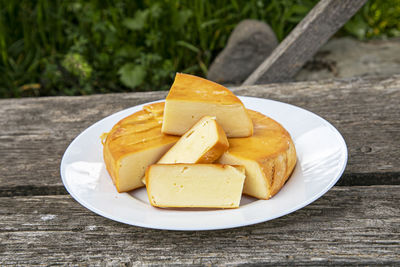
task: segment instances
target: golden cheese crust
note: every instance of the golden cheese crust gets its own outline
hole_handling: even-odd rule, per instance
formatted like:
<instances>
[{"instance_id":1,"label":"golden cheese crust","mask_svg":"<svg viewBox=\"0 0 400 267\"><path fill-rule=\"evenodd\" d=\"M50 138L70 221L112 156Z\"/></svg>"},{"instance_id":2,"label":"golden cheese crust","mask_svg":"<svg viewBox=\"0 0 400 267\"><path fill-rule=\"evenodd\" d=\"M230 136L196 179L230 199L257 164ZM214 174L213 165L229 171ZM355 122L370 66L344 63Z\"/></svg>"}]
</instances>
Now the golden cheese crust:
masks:
<instances>
[{"instance_id":1,"label":"golden cheese crust","mask_svg":"<svg viewBox=\"0 0 400 267\"><path fill-rule=\"evenodd\" d=\"M184 134L176 144L160 159L159 163L211 163L218 159L229 147L229 143L227 139L226 135L223 129L215 120L215 118L208 116L204 116ZM202 143L203 140L200 140L200 136L193 133L200 131L204 123L208 123L212 124L216 131L215 134L216 140L212 145L209 143ZM203 149L200 151L195 151L191 150L191 154L196 156L198 158L195 159L191 157L183 158L178 155L181 161L177 162L177 153L182 155L181 153L186 152L178 149L184 149L183 147L186 141L193 137L198 138L195 143L196 143L197 147L201 147ZM197 154L200 152L202 154Z\"/></svg>"},{"instance_id":2,"label":"golden cheese crust","mask_svg":"<svg viewBox=\"0 0 400 267\"><path fill-rule=\"evenodd\" d=\"M164 116L162 128L162 132L175 135L182 135L186 132L202 117L207 115L216 117L217 121L222 127L228 137L244 137L251 136L253 132L253 127L252 122L241 100L229 90L223 86L208 80L188 74L177 73L173 84L166 99Z\"/></svg>"},{"instance_id":3,"label":"golden cheese crust","mask_svg":"<svg viewBox=\"0 0 400 267\"><path fill-rule=\"evenodd\" d=\"M154 144L162 144L175 142L180 138L175 136L163 134L161 130L162 121L159 121L159 118L162 118L162 112L160 116L156 116L152 113L146 110L141 110L123 119L116 124L108 134L105 143L113 157L117 158L128 153L131 153L143 150ZM153 105L158 106L165 103L164 102L147 105L147 109L151 109Z\"/></svg>"},{"instance_id":4,"label":"golden cheese crust","mask_svg":"<svg viewBox=\"0 0 400 267\"><path fill-rule=\"evenodd\" d=\"M217 123L215 121L217 128L218 142L216 142L212 148L208 149L208 151L202 155L196 163L211 163L218 159L228 148L229 147L229 143L226 136L224 131L221 126Z\"/></svg>"},{"instance_id":5,"label":"golden cheese crust","mask_svg":"<svg viewBox=\"0 0 400 267\"><path fill-rule=\"evenodd\" d=\"M296 164L297 159L294 144L289 134L279 123L268 117L258 112L249 109L248 112L253 121L254 131L252 137L240 138L229 138L230 147L226 153L230 156L247 161L252 161L257 163L265 180L269 193L263 196L251 194L251 189L247 190L245 185L244 193L258 198L269 199L281 189L290 176Z\"/></svg>"},{"instance_id":6,"label":"golden cheese crust","mask_svg":"<svg viewBox=\"0 0 400 267\"><path fill-rule=\"evenodd\" d=\"M209 80L192 75L180 73L177 73L173 84L166 99L167 100L178 100L201 102L213 103L230 105L231 104L239 104L243 105L239 98L233 94L230 90L223 86Z\"/></svg>"},{"instance_id":7,"label":"golden cheese crust","mask_svg":"<svg viewBox=\"0 0 400 267\"><path fill-rule=\"evenodd\" d=\"M104 136L103 143L104 147L103 151L103 155L106 167L116 186L119 192L117 176L120 161L123 157L133 153L146 150L150 148L167 144L173 144L178 141L179 137L170 135L166 135L161 132L162 119L163 115L164 102L163 102L146 105L143 110L138 111L127 117L121 120L115 125L113 127L109 133Z\"/></svg>"}]
</instances>

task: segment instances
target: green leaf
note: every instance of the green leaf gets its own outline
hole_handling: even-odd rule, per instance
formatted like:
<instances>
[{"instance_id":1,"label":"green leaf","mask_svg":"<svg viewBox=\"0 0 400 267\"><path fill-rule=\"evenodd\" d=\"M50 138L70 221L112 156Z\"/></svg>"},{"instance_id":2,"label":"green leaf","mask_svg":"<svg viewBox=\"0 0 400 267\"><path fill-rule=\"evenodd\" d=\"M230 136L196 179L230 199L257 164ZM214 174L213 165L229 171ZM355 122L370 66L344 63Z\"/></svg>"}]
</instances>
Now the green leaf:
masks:
<instances>
[{"instance_id":1,"label":"green leaf","mask_svg":"<svg viewBox=\"0 0 400 267\"><path fill-rule=\"evenodd\" d=\"M237 1L235 0L231 0L231 3L233 7L234 7L236 11L240 11L240 8Z\"/></svg>"},{"instance_id":2,"label":"green leaf","mask_svg":"<svg viewBox=\"0 0 400 267\"><path fill-rule=\"evenodd\" d=\"M128 18L124 19L123 24L126 27L131 30L142 30L144 27L146 23L149 12L149 10L138 10L135 14L134 18Z\"/></svg>"},{"instance_id":3,"label":"green leaf","mask_svg":"<svg viewBox=\"0 0 400 267\"><path fill-rule=\"evenodd\" d=\"M176 14L173 18L172 25L173 23L172 27L175 29L179 29L183 27L187 22L192 15L193 14L191 10L187 9L186 10L182 10L177 13Z\"/></svg>"},{"instance_id":4,"label":"green leaf","mask_svg":"<svg viewBox=\"0 0 400 267\"><path fill-rule=\"evenodd\" d=\"M125 45L116 50L115 56L116 55L117 57L121 57L134 58L138 56L141 50L140 48L136 48L132 45Z\"/></svg>"},{"instance_id":5,"label":"green leaf","mask_svg":"<svg viewBox=\"0 0 400 267\"><path fill-rule=\"evenodd\" d=\"M198 63L203 73L203 75L205 75L206 76L208 71L207 66L201 61L199 62Z\"/></svg>"},{"instance_id":6,"label":"green leaf","mask_svg":"<svg viewBox=\"0 0 400 267\"><path fill-rule=\"evenodd\" d=\"M92 68L82 55L81 55L77 53L68 53L65 57L61 63L62 65L67 71L83 80L88 80L91 76L93 70Z\"/></svg>"},{"instance_id":7,"label":"green leaf","mask_svg":"<svg viewBox=\"0 0 400 267\"><path fill-rule=\"evenodd\" d=\"M146 75L146 71L143 66L134 64L132 63L127 63L121 67L118 72L119 73L121 82L126 86L132 89L142 84Z\"/></svg>"},{"instance_id":8,"label":"green leaf","mask_svg":"<svg viewBox=\"0 0 400 267\"><path fill-rule=\"evenodd\" d=\"M362 17L358 15L356 15L344 25L344 29L348 32L356 37L361 40L362 40L366 38L366 33L368 28L368 24L364 21Z\"/></svg>"},{"instance_id":9,"label":"green leaf","mask_svg":"<svg viewBox=\"0 0 400 267\"><path fill-rule=\"evenodd\" d=\"M151 17L154 18L159 18L161 15L163 11L159 3L156 3L152 5L150 9Z\"/></svg>"},{"instance_id":10,"label":"green leaf","mask_svg":"<svg viewBox=\"0 0 400 267\"><path fill-rule=\"evenodd\" d=\"M200 49L199 49L193 45L182 40L179 41L178 40L176 44L179 46L185 47L186 48L196 53L200 53Z\"/></svg>"},{"instance_id":11,"label":"green leaf","mask_svg":"<svg viewBox=\"0 0 400 267\"><path fill-rule=\"evenodd\" d=\"M309 7L305 5L300 5L296 4L292 6L291 7L290 9L291 13L305 15L310 11L311 7Z\"/></svg>"},{"instance_id":12,"label":"green leaf","mask_svg":"<svg viewBox=\"0 0 400 267\"><path fill-rule=\"evenodd\" d=\"M207 27L211 26L220 22L220 19L213 19L202 23L200 26L201 29L203 29Z\"/></svg>"}]
</instances>

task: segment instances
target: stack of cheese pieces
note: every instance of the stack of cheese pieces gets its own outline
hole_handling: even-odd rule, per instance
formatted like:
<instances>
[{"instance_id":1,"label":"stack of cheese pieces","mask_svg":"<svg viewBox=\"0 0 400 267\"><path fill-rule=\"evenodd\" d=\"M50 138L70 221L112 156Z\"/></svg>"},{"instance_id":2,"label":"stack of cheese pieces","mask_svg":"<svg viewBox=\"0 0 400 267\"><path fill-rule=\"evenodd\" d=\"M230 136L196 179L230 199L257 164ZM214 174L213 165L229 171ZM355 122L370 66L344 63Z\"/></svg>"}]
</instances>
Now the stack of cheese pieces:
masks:
<instances>
[{"instance_id":1,"label":"stack of cheese pieces","mask_svg":"<svg viewBox=\"0 0 400 267\"><path fill-rule=\"evenodd\" d=\"M153 206L164 207L196 207L219 208L239 208L241 195L245 194L261 199L269 199L279 191L289 177L296 164L296 151L290 135L279 123L260 113L246 109L241 101L228 89L218 84L195 76L178 73L165 102L151 104L117 123L103 139L104 149L104 158L107 169L118 191L125 192L146 185L149 201Z\"/></svg>"}]
</instances>

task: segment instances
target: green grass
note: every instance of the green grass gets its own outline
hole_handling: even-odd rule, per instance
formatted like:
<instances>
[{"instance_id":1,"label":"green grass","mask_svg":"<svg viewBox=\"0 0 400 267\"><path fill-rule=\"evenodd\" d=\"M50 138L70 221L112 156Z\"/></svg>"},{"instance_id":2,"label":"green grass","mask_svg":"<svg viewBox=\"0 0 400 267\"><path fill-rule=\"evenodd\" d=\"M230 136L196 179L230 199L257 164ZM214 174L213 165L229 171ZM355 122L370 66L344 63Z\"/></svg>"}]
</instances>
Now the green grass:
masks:
<instances>
[{"instance_id":1,"label":"green grass","mask_svg":"<svg viewBox=\"0 0 400 267\"><path fill-rule=\"evenodd\" d=\"M176 71L205 76L212 60L225 45L230 33L237 23L246 18L263 20L271 25L280 41L284 38L318 1L314 0L279 0L262 1L258 0L242 1L237 0L205 1L200 0L184 1L165 0L161 1L107 1L93 0L65 1L47 0L27 1L0 0L0 97L13 97L59 95L82 95L96 93L161 90L167 90ZM371 0L360 11L338 34L343 35L350 35L360 39L381 38L400 36L400 0L387 1L381 0Z\"/></svg>"}]
</instances>

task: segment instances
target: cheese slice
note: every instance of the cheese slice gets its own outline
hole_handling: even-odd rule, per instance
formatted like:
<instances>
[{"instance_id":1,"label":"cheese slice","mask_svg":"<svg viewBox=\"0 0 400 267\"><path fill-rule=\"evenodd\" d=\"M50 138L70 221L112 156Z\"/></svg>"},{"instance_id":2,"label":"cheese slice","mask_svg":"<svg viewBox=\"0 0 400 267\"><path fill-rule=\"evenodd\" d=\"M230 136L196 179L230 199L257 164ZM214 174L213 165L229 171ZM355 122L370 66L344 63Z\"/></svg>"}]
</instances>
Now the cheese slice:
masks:
<instances>
[{"instance_id":1,"label":"cheese slice","mask_svg":"<svg viewBox=\"0 0 400 267\"><path fill-rule=\"evenodd\" d=\"M157 163L211 163L218 159L228 148L229 144L226 136L221 126L219 126L214 117L204 116L190 129L178 141Z\"/></svg>"},{"instance_id":2,"label":"cheese slice","mask_svg":"<svg viewBox=\"0 0 400 267\"><path fill-rule=\"evenodd\" d=\"M215 208L235 208L239 207L245 176L245 172L243 166L235 166L216 164L156 164L148 167L146 171L146 183L149 200L152 205L158 207L192 207Z\"/></svg>"},{"instance_id":3,"label":"cheese slice","mask_svg":"<svg viewBox=\"0 0 400 267\"><path fill-rule=\"evenodd\" d=\"M118 192L126 192L144 186L141 180L145 173L147 166L156 163L162 156L167 151L178 141L179 137L163 134L161 131L164 103L155 103L144 107L143 110L137 112L123 119L116 124L109 133L104 136L103 143L104 147L103 151L103 155L106 167L116 187Z\"/></svg>"},{"instance_id":4,"label":"cheese slice","mask_svg":"<svg viewBox=\"0 0 400 267\"><path fill-rule=\"evenodd\" d=\"M269 199L281 189L292 172L296 164L296 151L292 140L288 132L278 123L272 119L256 111L248 110L253 122L254 128L254 132L253 136L245 138L229 138L230 149L222 155L218 161L219 163L235 165L243 165L246 170L246 180L244 186L243 193L260 199Z\"/></svg>"},{"instance_id":5,"label":"cheese slice","mask_svg":"<svg viewBox=\"0 0 400 267\"><path fill-rule=\"evenodd\" d=\"M229 90L223 86L208 80L198 77L192 75L177 73L173 84L166 99L162 129L163 133L178 135L182 135L186 132L202 117L207 115L216 117L217 122L221 125L228 137L244 137L251 136L253 132L253 127L252 122L242 102Z\"/></svg>"}]
</instances>

